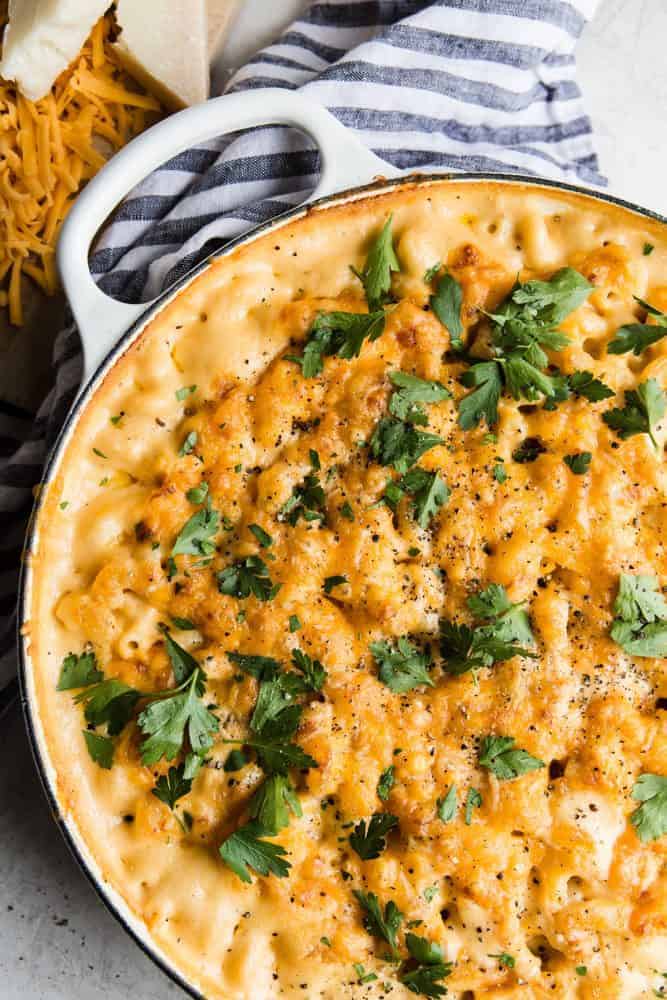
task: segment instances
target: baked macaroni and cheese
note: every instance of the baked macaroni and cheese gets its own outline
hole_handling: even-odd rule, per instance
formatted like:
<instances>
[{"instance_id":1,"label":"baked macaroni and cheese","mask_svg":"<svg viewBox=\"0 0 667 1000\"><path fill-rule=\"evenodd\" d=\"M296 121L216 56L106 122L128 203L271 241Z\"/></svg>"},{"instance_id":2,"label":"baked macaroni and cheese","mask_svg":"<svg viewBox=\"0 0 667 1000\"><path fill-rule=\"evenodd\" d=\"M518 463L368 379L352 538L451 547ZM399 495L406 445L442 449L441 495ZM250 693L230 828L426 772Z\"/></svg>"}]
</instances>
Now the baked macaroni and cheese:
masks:
<instances>
[{"instance_id":1,"label":"baked macaroni and cheese","mask_svg":"<svg viewBox=\"0 0 667 1000\"><path fill-rule=\"evenodd\" d=\"M159 313L107 376L83 412L41 509L29 638L41 718L64 802L99 866L183 975L209 998L455 997L460 999L649 998L667 989L667 600L665 465L667 358L667 240L661 224L585 197L517 184L437 181L412 184L306 215L216 261Z\"/></svg>"}]
</instances>

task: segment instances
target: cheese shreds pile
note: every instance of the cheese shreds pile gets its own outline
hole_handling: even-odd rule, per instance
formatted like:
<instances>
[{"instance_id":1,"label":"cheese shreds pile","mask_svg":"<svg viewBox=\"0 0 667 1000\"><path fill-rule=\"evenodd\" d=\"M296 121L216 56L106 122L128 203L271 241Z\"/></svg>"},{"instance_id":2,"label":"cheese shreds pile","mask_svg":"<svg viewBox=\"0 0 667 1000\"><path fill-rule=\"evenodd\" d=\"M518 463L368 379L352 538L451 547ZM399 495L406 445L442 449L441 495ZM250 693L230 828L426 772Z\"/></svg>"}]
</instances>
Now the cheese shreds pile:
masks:
<instances>
[{"instance_id":1,"label":"cheese shreds pile","mask_svg":"<svg viewBox=\"0 0 667 1000\"><path fill-rule=\"evenodd\" d=\"M9 307L10 322L18 327L23 323L23 275L34 281L49 296L59 287L55 265L55 244L59 229L80 188L101 168L109 157L161 115L162 107L155 98L137 90L137 84L114 62L109 43L113 22L106 16L95 25L77 60L58 79L49 94L34 104L21 96L12 83L0 79L0 307Z\"/></svg>"}]
</instances>

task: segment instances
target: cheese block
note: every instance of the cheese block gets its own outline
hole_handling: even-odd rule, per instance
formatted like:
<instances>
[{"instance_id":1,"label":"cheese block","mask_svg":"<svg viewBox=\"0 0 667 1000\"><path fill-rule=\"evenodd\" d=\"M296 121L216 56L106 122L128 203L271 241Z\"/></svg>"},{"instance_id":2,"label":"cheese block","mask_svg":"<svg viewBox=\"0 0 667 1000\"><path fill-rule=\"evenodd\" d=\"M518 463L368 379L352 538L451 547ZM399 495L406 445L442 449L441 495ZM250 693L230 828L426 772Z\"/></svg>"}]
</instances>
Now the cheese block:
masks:
<instances>
[{"instance_id":1,"label":"cheese block","mask_svg":"<svg viewBox=\"0 0 667 1000\"><path fill-rule=\"evenodd\" d=\"M208 0L207 5L208 31L208 48L209 60L213 60L225 40L232 25L233 20L238 12L240 5L240 0Z\"/></svg>"},{"instance_id":2,"label":"cheese block","mask_svg":"<svg viewBox=\"0 0 667 1000\"><path fill-rule=\"evenodd\" d=\"M208 97L209 85L206 0L124 0L116 0L116 18L122 32L113 48L130 73L168 106L181 107L202 102Z\"/></svg>"},{"instance_id":3,"label":"cheese block","mask_svg":"<svg viewBox=\"0 0 667 1000\"><path fill-rule=\"evenodd\" d=\"M208 29L206 0L117 0L114 8L119 35L113 47L117 58L134 77L169 107L180 107L205 101L209 91L208 54ZM0 76L15 81L22 95L36 102L48 93L56 78L76 58L95 23L109 7L109 0L9 0L9 20L4 36ZM213 6L219 8L222 3L218 0Z\"/></svg>"},{"instance_id":4,"label":"cheese block","mask_svg":"<svg viewBox=\"0 0 667 1000\"><path fill-rule=\"evenodd\" d=\"M109 0L9 0L9 20L4 33L0 76L15 81L22 94L30 100L37 101L47 94L56 78L76 57L95 23L109 6Z\"/></svg>"}]
</instances>

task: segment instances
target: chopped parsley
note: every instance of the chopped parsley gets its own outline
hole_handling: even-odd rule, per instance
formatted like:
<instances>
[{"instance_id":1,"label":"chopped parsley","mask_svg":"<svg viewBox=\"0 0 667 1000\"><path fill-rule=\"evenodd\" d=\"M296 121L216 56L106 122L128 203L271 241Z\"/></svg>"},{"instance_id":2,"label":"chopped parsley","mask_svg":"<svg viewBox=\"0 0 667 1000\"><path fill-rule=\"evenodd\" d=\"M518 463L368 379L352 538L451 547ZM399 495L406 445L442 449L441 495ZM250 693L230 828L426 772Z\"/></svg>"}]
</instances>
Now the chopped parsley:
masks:
<instances>
[{"instance_id":1,"label":"chopped parsley","mask_svg":"<svg viewBox=\"0 0 667 1000\"><path fill-rule=\"evenodd\" d=\"M515 741L514 737L494 736L488 735L483 739L479 755L479 764L489 770L500 780L510 780L545 766L543 761L530 755L526 750L514 747Z\"/></svg>"},{"instance_id":2,"label":"chopped parsley","mask_svg":"<svg viewBox=\"0 0 667 1000\"><path fill-rule=\"evenodd\" d=\"M372 972L366 972L364 965L360 963L354 963L353 967L359 984L362 985L377 980L378 976Z\"/></svg>"},{"instance_id":3,"label":"chopped parsley","mask_svg":"<svg viewBox=\"0 0 667 1000\"><path fill-rule=\"evenodd\" d=\"M490 428L497 422L499 399L504 388L516 399L535 401L541 397L550 398L556 396L557 386L552 377L545 373L549 360L545 350L559 350L568 343L568 338L558 330L559 324L589 296L593 286L573 268L563 268L555 273L549 281L535 280L516 285L497 312L488 316L492 324L491 343L494 359L475 363L461 378L462 385L472 389L459 403L459 424L465 430L476 427L483 419Z\"/></svg>"},{"instance_id":4,"label":"chopped parsley","mask_svg":"<svg viewBox=\"0 0 667 1000\"><path fill-rule=\"evenodd\" d=\"M507 474L503 460L499 460L494 466L493 470L493 474L494 478L499 484L503 484L507 479Z\"/></svg>"},{"instance_id":5,"label":"chopped parsley","mask_svg":"<svg viewBox=\"0 0 667 1000\"><path fill-rule=\"evenodd\" d=\"M279 877L287 877L291 864L285 860L286 850L282 846L263 839L269 832L262 827L260 823L252 821L235 831L220 845L219 852L223 860L234 873L245 883L252 883L251 869L262 876L273 874Z\"/></svg>"},{"instance_id":6,"label":"chopped parsley","mask_svg":"<svg viewBox=\"0 0 667 1000\"><path fill-rule=\"evenodd\" d=\"M166 692L164 696L152 701L140 714L137 721L140 729L146 738L141 745L141 761L147 766L157 763L160 759L173 760L183 748L187 736L192 753L203 757L213 744L213 734L219 730L218 718L203 704L204 673L198 666L177 689Z\"/></svg>"},{"instance_id":7,"label":"chopped parsley","mask_svg":"<svg viewBox=\"0 0 667 1000\"><path fill-rule=\"evenodd\" d=\"M434 294L430 298L430 305L436 317L449 332L452 345L456 350L461 347L461 336L463 332L463 327L461 319L461 310L463 295L461 284L449 273L445 273L440 277Z\"/></svg>"},{"instance_id":8,"label":"chopped parsley","mask_svg":"<svg viewBox=\"0 0 667 1000\"><path fill-rule=\"evenodd\" d=\"M300 630L302 628L302 624L297 614L292 614L289 618L289 628L290 634Z\"/></svg>"},{"instance_id":9,"label":"chopped parsley","mask_svg":"<svg viewBox=\"0 0 667 1000\"><path fill-rule=\"evenodd\" d=\"M183 441L179 450L179 456L182 457L191 453L196 445L198 440L198 435L196 431L190 431Z\"/></svg>"},{"instance_id":10,"label":"chopped parsley","mask_svg":"<svg viewBox=\"0 0 667 1000\"><path fill-rule=\"evenodd\" d=\"M649 773L645 773L640 775L632 790L632 798L641 803L631 815L630 820L636 831L641 841L645 843L659 838L667 833L667 777Z\"/></svg>"},{"instance_id":11,"label":"chopped parsley","mask_svg":"<svg viewBox=\"0 0 667 1000\"><path fill-rule=\"evenodd\" d=\"M588 472L592 458L592 454L586 451L582 452L569 454L564 456L563 461L569 467L573 474L578 475L583 475Z\"/></svg>"},{"instance_id":12,"label":"chopped parsley","mask_svg":"<svg viewBox=\"0 0 667 1000\"><path fill-rule=\"evenodd\" d=\"M113 766L114 752L114 742L110 737L98 734L89 730L82 730L88 752L92 760L104 769L109 769Z\"/></svg>"},{"instance_id":13,"label":"chopped parsley","mask_svg":"<svg viewBox=\"0 0 667 1000\"><path fill-rule=\"evenodd\" d=\"M537 458L547 450L542 441L536 437L529 437L524 439L516 449L512 453L512 457L514 461L520 464L526 464L534 462Z\"/></svg>"},{"instance_id":14,"label":"chopped parsley","mask_svg":"<svg viewBox=\"0 0 667 1000\"><path fill-rule=\"evenodd\" d=\"M240 770L248 764L248 759L243 751L239 749L232 749L228 755L223 765L223 770L227 773L232 773Z\"/></svg>"},{"instance_id":15,"label":"chopped parsley","mask_svg":"<svg viewBox=\"0 0 667 1000\"><path fill-rule=\"evenodd\" d=\"M397 481L388 481L382 500L395 511L402 496L407 495L411 497L411 506L415 519L421 528L427 528L432 518L436 515L440 508L446 504L450 496L450 492L446 483L442 480L437 472L429 472L424 469L417 467L410 470Z\"/></svg>"},{"instance_id":16,"label":"chopped parsley","mask_svg":"<svg viewBox=\"0 0 667 1000\"><path fill-rule=\"evenodd\" d=\"M310 379L323 371L323 357L335 355L340 358L349 359L359 356L364 340L374 341L380 337L384 330L385 322L385 311L380 309L369 313L333 312L319 312L311 326L302 356L286 355L285 360L293 361L301 366L303 376Z\"/></svg>"},{"instance_id":17,"label":"chopped parsley","mask_svg":"<svg viewBox=\"0 0 667 1000\"><path fill-rule=\"evenodd\" d=\"M273 599L279 591L281 583L273 583L270 577L268 568L262 559L256 554L236 561L216 575L220 593L242 599L254 596L259 600L265 602Z\"/></svg>"},{"instance_id":18,"label":"chopped parsley","mask_svg":"<svg viewBox=\"0 0 667 1000\"><path fill-rule=\"evenodd\" d=\"M522 605L510 602L504 587L498 584L490 584L486 589L467 599L468 608L480 623L474 627L455 623L445 619L440 622L440 645L444 669L451 674L461 674L480 667L488 667L517 655L535 658L535 654L525 647L534 642L528 616Z\"/></svg>"},{"instance_id":19,"label":"chopped parsley","mask_svg":"<svg viewBox=\"0 0 667 1000\"><path fill-rule=\"evenodd\" d=\"M645 242L643 248L643 255L648 256L652 253L654 249L654 245L649 242Z\"/></svg>"},{"instance_id":20,"label":"chopped parsley","mask_svg":"<svg viewBox=\"0 0 667 1000\"><path fill-rule=\"evenodd\" d=\"M644 310L656 320L655 324L639 323L625 325L619 328L614 337L607 346L607 353L619 355L632 351L638 357L646 348L662 339L667 333L667 315L643 300L635 296L636 301L641 305Z\"/></svg>"},{"instance_id":21,"label":"chopped parsley","mask_svg":"<svg viewBox=\"0 0 667 1000\"><path fill-rule=\"evenodd\" d=\"M497 959L500 965L508 969L514 969L516 964L515 958L511 955L504 952L494 954L489 954L488 957Z\"/></svg>"},{"instance_id":22,"label":"chopped parsley","mask_svg":"<svg viewBox=\"0 0 667 1000\"><path fill-rule=\"evenodd\" d=\"M442 262L438 261L429 268L425 270L423 276L423 280L425 284L430 284L438 274L442 266Z\"/></svg>"},{"instance_id":23,"label":"chopped parsley","mask_svg":"<svg viewBox=\"0 0 667 1000\"><path fill-rule=\"evenodd\" d=\"M468 791L465 806L465 821L466 825L471 825L472 822L473 810L482 806L483 802L482 797L478 790L471 787Z\"/></svg>"},{"instance_id":24,"label":"chopped parsley","mask_svg":"<svg viewBox=\"0 0 667 1000\"><path fill-rule=\"evenodd\" d=\"M95 653L90 650L80 654L69 653L63 660L57 690L62 691L85 687L103 680L103 674L98 668Z\"/></svg>"},{"instance_id":25,"label":"chopped parsley","mask_svg":"<svg viewBox=\"0 0 667 1000\"><path fill-rule=\"evenodd\" d=\"M395 646L386 640L371 643L369 649L379 666L379 678L393 693L404 693L421 685L435 686L427 669L431 664L430 654L420 650L411 644L406 637L400 637Z\"/></svg>"},{"instance_id":26,"label":"chopped parsley","mask_svg":"<svg viewBox=\"0 0 667 1000\"><path fill-rule=\"evenodd\" d=\"M382 802L386 802L389 797L396 780L395 777L395 769L394 765L390 765L380 775L377 786L377 793Z\"/></svg>"},{"instance_id":27,"label":"chopped parsley","mask_svg":"<svg viewBox=\"0 0 667 1000\"><path fill-rule=\"evenodd\" d=\"M659 588L657 577L649 575L639 575L621 574L619 581L619 589L613 608L615 616L610 632L611 638L630 655L644 657L667 657L667 602Z\"/></svg>"},{"instance_id":28,"label":"chopped parsley","mask_svg":"<svg viewBox=\"0 0 667 1000\"><path fill-rule=\"evenodd\" d=\"M370 860L378 858L386 846L386 838L388 833L398 825L398 818L390 813L375 813L367 822L363 820L357 823L349 837L349 843L352 848L362 860Z\"/></svg>"},{"instance_id":29,"label":"chopped parsley","mask_svg":"<svg viewBox=\"0 0 667 1000\"><path fill-rule=\"evenodd\" d=\"M258 524L249 524L249 530L262 548L268 548L272 546L273 542L273 538Z\"/></svg>"},{"instance_id":30,"label":"chopped parsley","mask_svg":"<svg viewBox=\"0 0 667 1000\"><path fill-rule=\"evenodd\" d=\"M436 804L437 808L437 816L444 824L454 819L457 809L457 792L456 785L452 784L444 797L439 797Z\"/></svg>"},{"instance_id":31,"label":"chopped parsley","mask_svg":"<svg viewBox=\"0 0 667 1000\"><path fill-rule=\"evenodd\" d=\"M408 373L400 371L395 371L390 373L389 377L395 388L389 403L389 412L399 419L413 424L426 425L429 419L419 403L433 404L451 398L451 394L440 382L422 379Z\"/></svg>"},{"instance_id":32,"label":"chopped parsley","mask_svg":"<svg viewBox=\"0 0 667 1000\"><path fill-rule=\"evenodd\" d=\"M211 556L215 551L215 545L212 540L220 528L220 514L210 506L210 500L206 496L206 504L191 516L181 530L174 543L171 553L172 557L181 554L186 554L202 556Z\"/></svg>"},{"instance_id":33,"label":"chopped parsley","mask_svg":"<svg viewBox=\"0 0 667 1000\"><path fill-rule=\"evenodd\" d=\"M186 399L189 395L195 392L197 388L196 384L191 385L182 387L175 391L175 396L178 401L182 401Z\"/></svg>"},{"instance_id":34,"label":"chopped parsley","mask_svg":"<svg viewBox=\"0 0 667 1000\"><path fill-rule=\"evenodd\" d=\"M190 488L186 493L187 500L194 505L198 505L202 503L207 499L209 488L208 482L202 481L198 486Z\"/></svg>"},{"instance_id":35,"label":"chopped parsley","mask_svg":"<svg viewBox=\"0 0 667 1000\"><path fill-rule=\"evenodd\" d=\"M292 649L292 663L303 676L303 683L307 690L317 692L321 690L327 679L328 675L327 671L320 661L312 658L297 648Z\"/></svg>"},{"instance_id":36,"label":"chopped parsley","mask_svg":"<svg viewBox=\"0 0 667 1000\"><path fill-rule=\"evenodd\" d=\"M371 455L383 465L392 467L401 474L405 474L411 466L415 464L421 456L434 447L444 443L442 438L437 435L419 430L411 424L393 417L384 417L377 424L370 441Z\"/></svg>"},{"instance_id":37,"label":"chopped parsley","mask_svg":"<svg viewBox=\"0 0 667 1000\"><path fill-rule=\"evenodd\" d=\"M575 967L575 971L577 975L581 976L585 976L587 973L587 967L584 965L580 965Z\"/></svg>"},{"instance_id":38,"label":"chopped parsley","mask_svg":"<svg viewBox=\"0 0 667 1000\"><path fill-rule=\"evenodd\" d=\"M112 678L88 685L75 696L75 703L84 705L84 716L87 723L94 727L106 725L108 735L113 736L119 734L133 716L135 706L140 697L140 693L123 682Z\"/></svg>"},{"instance_id":39,"label":"chopped parsley","mask_svg":"<svg viewBox=\"0 0 667 1000\"><path fill-rule=\"evenodd\" d=\"M167 805L172 811L179 799L186 796L191 791L192 783L192 779L184 777L185 765L179 765L170 767L167 775L160 776L152 790L152 794Z\"/></svg>"},{"instance_id":40,"label":"chopped parsley","mask_svg":"<svg viewBox=\"0 0 667 1000\"><path fill-rule=\"evenodd\" d=\"M302 809L294 788L289 777L280 773L275 773L268 776L252 797L249 807L249 811L251 818L257 821L270 836L275 835L288 826L290 821L290 813L296 817L302 817Z\"/></svg>"},{"instance_id":41,"label":"chopped parsley","mask_svg":"<svg viewBox=\"0 0 667 1000\"><path fill-rule=\"evenodd\" d=\"M379 235L370 246L365 265L361 272L353 271L363 284L369 311L381 308L390 299L391 273L400 271L400 265L393 246L392 229L392 216L389 217Z\"/></svg>"},{"instance_id":42,"label":"chopped parsley","mask_svg":"<svg viewBox=\"0 0 667 1000\"><path fill-rule=\"evenodd\" d=\"M323 586L326 594L331 594L332 590L337 587L347 583L348 581L346 575L332 575L324 579Z\"/></svg>"},{"instance_id":43,"label":"chopped parsley","mask_svg":"<svg viewBox=\"0 0 667 1000\"><path fill-rule=\"evenodd\" d=\"M340 508L340 513L343 518L351 522L354 522L355 516L352 508L349 502L345 501Z\"/></svg>"},{"instance_id":44,"label":"chopped parsley","mask_svg":"<svg viewBox=\"0 0 667 1000\"><path fill-rule=\"evenodd\" d=\"M584 370L579 370L568 376L567 380L568 386L572 393L585 398L591 402L596 402L615 396L614 390L598 379L591 372Z\"/></svg>"},{"instance_id":45,"label":"chopped parsley","mask_svg":"<svg viewBox=\"0 0 667 1000\"><path fill-rule=\"evenodd\" d=\"M663 416L667 407L667 396L654 378L649 378L634 390L625 390L624 407L612 409L602 414L603 421L624 440L639 433L647 433L656 449L659 447L655 435L656 426Z\"/></svg>"},{"instance_id":46,"label":"chopped parsley","mask_svg":"<svg viewBox=\"0 0 667 1000\"><path fill-rule=\"evenodd\" d=\"M326 497L317 472L318 466L313 466L314 471L305 477L303 484L295 488L290 496L280 509L279 514L279 520L287 521L290 525L295 526L301 517L308 522L316 520L324 520L325 514Z\"/></svg>"},{"instance_id":47,"label":"chopped parsley","mask_svg":"<svg viewBox=\"0 0 667 1000\"><path fill-rule=\"evenodd\" d=\"M389 946L393 959L399 959L397 935L403 921L404 915L392 900L388 901L383 908L377 896L373 892L365 893L360 890L353 890L354 895L358 902L364 914L363 920L364 926L368 933L386 942Z\"/></svg>"},{"instance_id":48,"label":"chopped parsley","mask_svg":"<svg viewBox=\"0 0 667 1000\"><path fill-rule=\"evenodd\" d=\"M409 932L406 936L406 945L411 959L403 964L399 976L401 982L410 992L430 998L438 998L447 995L447 988L441 983L452 973L453 963L445 961L443 951L439 944Z\"/></svg>"}]
</instances>

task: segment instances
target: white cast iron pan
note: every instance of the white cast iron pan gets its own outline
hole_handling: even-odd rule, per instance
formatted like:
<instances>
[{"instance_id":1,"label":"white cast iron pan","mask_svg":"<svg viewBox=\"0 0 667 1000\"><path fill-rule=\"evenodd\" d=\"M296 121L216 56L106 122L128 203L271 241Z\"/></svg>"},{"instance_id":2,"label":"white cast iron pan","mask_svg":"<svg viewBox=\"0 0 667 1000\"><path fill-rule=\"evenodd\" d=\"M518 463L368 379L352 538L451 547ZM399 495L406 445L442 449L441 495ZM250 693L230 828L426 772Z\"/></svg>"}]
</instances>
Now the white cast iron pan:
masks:
<instances>
[{"instance_id":1,"label":"white cast iron pan","mask_svg":"<svg viewBox=\"0 0 667 1000\"><path fill-rule=\"evenodd\" d=\"M171 116L130 143L89 183L70 212L60 236L57 257L60 274L83 342L84 372L80 391L46 465L40 495L42 499L58 470L62 455L85 407L108 372L158 312L216 259L312 211L314 202L317 210L382 193L403 183L397 170L370 152L326 110L289 91L269 88L241 94L224 96ZM88 253L97 232L119 202L149 173L183 150L227 132L269 124L290 125L309 135L320 148L321 172L318 185L306 203L236 239L192 271L150 304L129 305L112 300L97 288L89 272ZM19 596L19 679L27 727L37 767L54 816L72 852L103 902L145 952L192 997L202 997L193 985L184 980L119 894L107 884L73 820L59 804L56 777L39 716L29 646L24 627L29 620L33 573L31 556L38 550L41 500L37 500L27 540ZM556 182L516 175L490 174L456 174L456 180L485 181L492 179L577 192L622 206L638 214L665 222L661 216L619 199ZM429 174L417 182L430 183L435 179Z\"/></svg>"}]
</instances>

